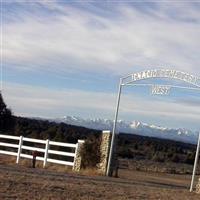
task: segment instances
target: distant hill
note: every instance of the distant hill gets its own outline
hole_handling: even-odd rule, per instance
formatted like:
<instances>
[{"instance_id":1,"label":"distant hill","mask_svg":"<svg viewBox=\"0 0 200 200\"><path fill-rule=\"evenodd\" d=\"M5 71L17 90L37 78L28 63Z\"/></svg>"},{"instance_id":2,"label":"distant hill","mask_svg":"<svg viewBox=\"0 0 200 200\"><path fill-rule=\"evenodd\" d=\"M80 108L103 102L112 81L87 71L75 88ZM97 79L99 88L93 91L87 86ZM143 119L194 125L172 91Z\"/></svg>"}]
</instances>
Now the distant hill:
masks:
<instances>
[{"instance_id":1,"label":"distant hill","mask_svg":"<svg viewBox=\"0 0 200 200\"><path fill-rule=\"evenodd\" d=\"M50 138L48 139L59 141L76 143L78 139L86 139L90 137L98 138L100 135L101 131L90 129L84 127L65 124L66 123L61 123L51 122L47 120L38 119L34 119L21 117L15 117L16 124L14 134L17 135L22 135L28 137L36 138L41 139L45 139Z\"/></svg>"},{"instance_id":2,"label":"distant hill","mask_svg":"<svg viewBox=\"0 0 200 200\"><path fill-rule=\"evenodd\" d=\"M193 132L190 130L183 128L174 129L152 125L151 125L137 121L128 122L122 120L118 120L117 127L117 131L127 133L135 134L145 136L155 137L164 139L168 139L178 141L189 143L196 144L198 139L198 135L197 132ZM113 120L96 118L97 119L84 119L79 117L71 116L64 116L66 117L53 119L52 121L61 122L68 124L89 128L101 130L112 130L113 124Z\"/></svg>"},{"instance_id":3,"label":"distant hill","mask_svg":"<svg viewBox=\"0 0 200 200\"><path fill-rule=\"evenodd\" d=\"M149 160L159 162L175 162L193 164L195 155L195 145L173 141L176 140L189 142L193 141L193 133L183 129L176 130L159 127L151 125L152 126L138 122L127 123L120 120L118 124L121 128L121 132L125 132L130 130L130 134L118 134L116 138L117 140L117 153L119 157L137 160ZM112 120L103 120L99 119L93 120L82 120L81 118L67 117L61 120L58 119L53 121L41 119L35 119L13 116L11 110L7 108L7 107L0 92L0 133L3 134L22 135L26 137L41 139L47 139L63 142L76 143L78 139L86 139L87 149L93 157L88 159L88 161L95 160L99 155L99 148L101 133L101 129L111 129L112 125ZM169 138L167 139L160 139L162 138ZM90 128L84 128L86 127L92 127Z\"/></svg>"},{"instance_id":4,"label":"distant hill","mask_svg":"<svg viewBox=\"0 0 200 200\"><path fill-rule=\"evenodd\" d=\"M156 161L161 162L179 162L184 163L193 164L195 153L195 145L190 144L186 143L152 137L142 136L131 134L119 134L117 142L118 143L117 150L118 155L122 158L137 159L137 160L144 159ZM101 131L62 123L51 122L47 120L36 119L32 119L20 117L15 117L16 124L12 135L22 135L28 137L36 138L41 139L49 139L57 141L66 142L76 143L78 139L92 140L94 144L98 142L101 135Z\"/></svg>"},{"instance_id":5,"label":"distant hill","mask_svg":"<svg viewBox=\"0 0 200 200\"><path fill-rule=\"evenodd\" d=\"M130 134L120 134L118 137L118 155L123 158L126 158L138 160L150 160L160 162L171 162L182 163L193 164L194 162L196 147L196 145L190 144L188 143L178 142L171 140L162 139L153 137L141 136Z\"/></svg>"}]
</instances>

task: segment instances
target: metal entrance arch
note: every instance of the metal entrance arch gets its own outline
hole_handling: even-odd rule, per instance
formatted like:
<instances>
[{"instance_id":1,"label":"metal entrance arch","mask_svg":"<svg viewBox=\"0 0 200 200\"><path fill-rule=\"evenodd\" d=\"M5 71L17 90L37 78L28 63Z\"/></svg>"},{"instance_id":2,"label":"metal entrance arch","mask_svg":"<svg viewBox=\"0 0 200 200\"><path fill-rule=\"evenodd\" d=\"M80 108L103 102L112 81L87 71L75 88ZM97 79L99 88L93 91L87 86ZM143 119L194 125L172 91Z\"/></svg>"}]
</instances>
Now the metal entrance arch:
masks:
<instances>
[{"instance_id":1,"label":"metal entrance arch","mask_svg":"<svg viewBox=\"0 0 200 200\"><path fill-rule=\"evenodd\" d=\"M117 101L115 113L115 117L113 126L111 143L106 173L109 177L111 161L113 152L113 148L115 136L117 122L119 109L121 94L123 85L124 86L149 86L153 89L151 90L152 94L163 95L167 95L170 93L170 89L173 88L185 89L190 90L196 90L200 92L200 77L183 72L175 70L161 69L157 69L153 70L148 70L135 73L129 75L125 77L120 78L120 80L118 92ZM165 79L169 79L178 80L187 83L191 85L191 87L185 86L172 85L146 84L136 83L137 81L149 79L156 79L154 78ZM191 182L190 191L192 191L193 190L194 180L196 172L196 169L198 161L200 144L200 131L197 146L196 155L193 169L193 173Z\"/></svg>"}]
</instances>

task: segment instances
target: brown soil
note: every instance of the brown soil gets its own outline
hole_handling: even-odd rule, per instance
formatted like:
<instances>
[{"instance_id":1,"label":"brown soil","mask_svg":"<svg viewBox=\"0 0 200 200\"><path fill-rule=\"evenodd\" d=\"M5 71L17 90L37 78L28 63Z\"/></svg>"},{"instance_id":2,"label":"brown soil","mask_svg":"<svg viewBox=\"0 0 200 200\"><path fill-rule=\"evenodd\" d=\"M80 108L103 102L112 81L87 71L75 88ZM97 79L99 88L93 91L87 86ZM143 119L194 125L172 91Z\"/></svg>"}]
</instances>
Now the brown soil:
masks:
<instances>
[{"instance_id":1,"label":"brown soil","mask_svg":"<svg viewBox=\"0 0 200 200\"><path fill-rule=\"evenodd\" d=\"M58 172L47 169L36 168L34 169L12 163L7 164L0 159L0 199L5 200L3 199L35 200L39 199L46 200L46 199L59 200L91 200L95 199L102 200L146 200L196 200L200 199L200 195L194 193L190 193L189 190L191 175L175 175L160 173L141 172L129 170L120 170L119 172L120 178L114 178L99 176L89 176L63 172Z\"/></svg>"}]
</instances>

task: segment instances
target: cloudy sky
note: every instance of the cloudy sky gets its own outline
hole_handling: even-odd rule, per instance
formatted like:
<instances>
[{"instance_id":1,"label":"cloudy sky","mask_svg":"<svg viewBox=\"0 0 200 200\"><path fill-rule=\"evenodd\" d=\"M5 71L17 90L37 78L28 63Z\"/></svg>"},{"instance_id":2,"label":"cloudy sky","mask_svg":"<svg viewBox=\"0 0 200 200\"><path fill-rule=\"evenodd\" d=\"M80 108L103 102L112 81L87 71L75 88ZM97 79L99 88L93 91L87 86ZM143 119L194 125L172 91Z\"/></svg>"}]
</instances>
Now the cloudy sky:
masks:
<instances>
[{"instance_id":1,"label":"cloudy sky","mask_svg":"<svg viewBox=\"0 0 200 200\"><path fill-rule=\"evenodd\" d=\"M16 115L52 118L61 117L68 115L79 116L85 118L102 118L113 119L119 78L128 74L146 69L162 68L167 69L174 69L200 76L200 3L196 1L121 1L117 0L113 1L86 1L82 0L76 1L52 0L28 1L3 0L1 6L1 66L2 92L6 102ZM130 121L137 120L152 124L177 128L182 127L189 128L193 130L200 130L200 92L173 89L169 96L152 96L148 87L124 88L121 101L119 118ZM183 84L172 81L173 84Z\"/></svg>"}]
</instances>

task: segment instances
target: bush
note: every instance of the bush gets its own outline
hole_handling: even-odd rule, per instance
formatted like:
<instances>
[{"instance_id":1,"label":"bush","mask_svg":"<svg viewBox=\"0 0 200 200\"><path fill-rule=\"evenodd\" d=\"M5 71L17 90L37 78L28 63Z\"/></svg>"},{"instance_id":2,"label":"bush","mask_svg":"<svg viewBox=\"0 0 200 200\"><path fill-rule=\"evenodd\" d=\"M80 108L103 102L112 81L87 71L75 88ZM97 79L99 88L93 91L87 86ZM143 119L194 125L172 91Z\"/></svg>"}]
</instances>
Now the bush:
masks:
<instances>
[{"instance_id":1,"label":"bush","mask_svg":"<svg viewBox=\"0 0 200 200\"><path fill-rule=\"evenodd\" d=\"M153 161L160 162L164 162L165 160L164 154L163 156L162 154L158 152L156 153L155 153L152 159Z\"/></svg>"},{"instance_id":2,"label":"bush","mask_svg":"<svg viewBox=\"0 0 200 200\"><path fill-rule=\"evenodd\" d=\"M172 162L176 162L176 163L180 161L180 159L178 155L176 154L174 154L171 159Z\"/></svg>"},{"instance_id":3,"label":"bush","mask_svg":"<svg viewBox=\"0 0 200 200\"><path fill-rule=\"evenodd\" d=\"M190 165L194 164L195 154L195 152L191 153L188 153L186 158L185 158L184 162L188 164L192 164Z\"/></svg>"},{"instance_id":4,"label":"bush","mask_svg":"<svg viewBox=\"0 0 200 200\"><path fill-rule=\"evenodd\" d=\"M86 139L84 146L81 150L82 163L82 167L85 168L92 168L97 166L97 165L100 161L100 139L95 137L91 137L91 138Z\"/></svg>"}]
</instances>

